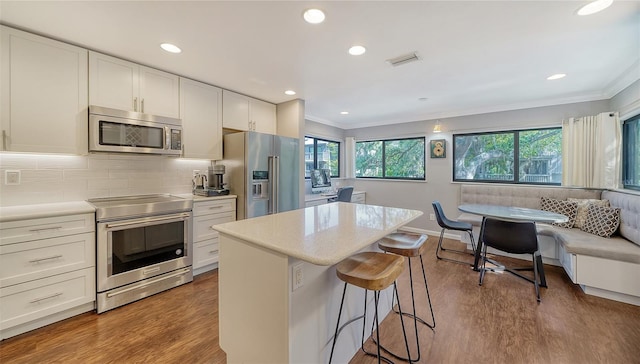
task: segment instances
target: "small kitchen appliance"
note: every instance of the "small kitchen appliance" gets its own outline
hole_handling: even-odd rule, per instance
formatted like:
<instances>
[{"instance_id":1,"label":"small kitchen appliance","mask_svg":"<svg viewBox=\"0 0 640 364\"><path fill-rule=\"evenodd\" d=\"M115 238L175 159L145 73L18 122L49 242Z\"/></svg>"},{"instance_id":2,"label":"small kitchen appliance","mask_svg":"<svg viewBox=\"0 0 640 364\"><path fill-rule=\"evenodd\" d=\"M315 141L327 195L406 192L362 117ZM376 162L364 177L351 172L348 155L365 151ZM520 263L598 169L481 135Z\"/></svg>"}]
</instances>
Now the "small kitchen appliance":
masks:
<instances>
[{"instance_id":1,"label":"small kitchen appliance","mask_svg":"<svg viewBox=\"0 0 640 364\"><path fill-rule=\"evenodd\" d=\"M203 175L199 174L194 177L194 189L193 191L194 195L205 196L220 196L229 194L229 190L225 187L225 183L223 183L223 176L225 173L225 166L221 164L216 164L208 167L207 175Z\"/></svg>"}]
</instances>

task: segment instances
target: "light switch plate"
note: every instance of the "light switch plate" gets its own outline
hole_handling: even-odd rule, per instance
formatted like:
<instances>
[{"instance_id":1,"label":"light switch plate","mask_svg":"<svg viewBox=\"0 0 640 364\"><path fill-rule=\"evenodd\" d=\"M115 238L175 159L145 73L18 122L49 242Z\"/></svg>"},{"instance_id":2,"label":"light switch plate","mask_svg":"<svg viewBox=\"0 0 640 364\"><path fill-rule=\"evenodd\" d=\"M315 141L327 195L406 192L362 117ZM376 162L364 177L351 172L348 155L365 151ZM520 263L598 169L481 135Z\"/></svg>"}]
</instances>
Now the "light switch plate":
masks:
<instances>
[{"instance_id":1,"label":"light switch plate","mask_svg":"<svg viewBox=\"0 0 640 364\"><path fill-rule=\"evenodd\" d=\"M300 263L292 267L292 289L293 291L303 286L304 282L303 269L303 265L304 264Z\"/></svg>"},{"instance_id":2,"label":"light switch plate","mask_svg":"<svg viewBox=\"0 0 640 364\"><path fill-rule=\"evenodd\" d=\"M19 170L6 170L5 173L5 185L19 185L21 181L21 171Z\"/></svg>"}]
</instances>

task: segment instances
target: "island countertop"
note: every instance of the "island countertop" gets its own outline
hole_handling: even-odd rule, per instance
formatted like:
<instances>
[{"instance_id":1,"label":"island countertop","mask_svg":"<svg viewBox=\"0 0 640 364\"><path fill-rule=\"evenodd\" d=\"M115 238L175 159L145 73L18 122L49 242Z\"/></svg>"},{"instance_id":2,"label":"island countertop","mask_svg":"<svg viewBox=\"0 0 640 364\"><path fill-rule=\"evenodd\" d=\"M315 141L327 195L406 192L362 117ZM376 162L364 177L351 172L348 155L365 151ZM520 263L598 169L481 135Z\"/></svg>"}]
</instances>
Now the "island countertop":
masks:
<instances>
[{"instance_id":1,"label":"island countertop","mask_svg":"<svg viewBox=\"0 0 640 364\"><path fill-rule=\"evenodd\" d=\"M326 266L333 265L364 248L423 214L422 211L370 205L338 202L244 220L221 224L212 227L219 232L254 244L313 264Z\"/></svg>"}]
</instances>

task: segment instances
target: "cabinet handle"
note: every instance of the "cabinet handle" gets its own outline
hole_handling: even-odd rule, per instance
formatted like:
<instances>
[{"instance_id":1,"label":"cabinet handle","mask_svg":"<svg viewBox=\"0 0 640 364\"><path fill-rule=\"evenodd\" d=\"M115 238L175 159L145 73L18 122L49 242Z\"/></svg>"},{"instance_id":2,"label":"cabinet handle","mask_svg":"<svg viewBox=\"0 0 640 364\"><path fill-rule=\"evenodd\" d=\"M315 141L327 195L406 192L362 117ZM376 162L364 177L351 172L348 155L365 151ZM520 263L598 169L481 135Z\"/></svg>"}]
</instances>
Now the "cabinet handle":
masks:
<instances>
[{"instance_id":1,"label":"cabinet handle","mask_svg":"<svg viewBox=\"0 0 640 364\"><path fill-rule=\"evenodd\" d=\"M7 150L6 141L6 130L2 130L2 150L5 151Z\"/></svg>"},{"instance_id":2,"label":"cabinet handle","mask_svg":"<svg viewBox=\"0 0 640 364\"><path fill-rule=\"evenodd\" d=\"M134 111L138 112L136 111L138 111L137 108L138 110L137 106L138 100L137 102L137 97L134 97L133 104Z\"/></svg>"},{"instance_id":3,"label":"cabinet handle","mask_svg":"<svg viewBox=\"0 0 640 364\"><path fill-rule=\"evenodd\" d=\"M60 292L59 292L47 296L35 299L30 301L30 303L37 303L42 301L60 296L64 293Z\"/></svg>"},{"instance_id":4,"label":"cabinet handle","mask_svg":"<svg viewBox=\"0 0 640 364\"><path fill-rule=\"evenodd\" d=\"M35 229L31 229L28 231L33 232L38 232L48 230L55 230L62 229L62 226L55 226L53 227L39 228Z\"/></svg>"},{"instance_id":5,"label":"cabinet handle","mask_svg":"<svg viewBox=\"0 0 640 364\"><path fill-rule=\"evenodd\" d=\"M144 98L142 98L141 101L141 112L144 113Z\"/></svg>"},{"instance_id":6,"label":"cabinet handle","mask_svg":"<svg viewBox=\"0 0 640 364\"><path fill-rule=\"evenodd\" d=\"M216 254L220 251L218 250L213 250L208 252L210 253L208 254Z\"/></svg>"},{"instance_id":7,"label":"cabinet handle","mask_svg":"<svg viewBox=\"0 0 640 364\"><path fill-rule=\"evenodd\" d=\"M210 210L222 208L224 207L221 205L216 205L218 206L213 206L209 207Z\"/></svg>"},{"instance_id":8,"label":"cabinet handle","mask_svg":"<svg viewBox=\"0 0 640 364\"><path fill-rule=\"evenodd\" d=\"M41 258L30 260L29 259L29 263L38 263L42 261L51 260L61 258L64 256L62 255L54 255L56 256L44 257L46 258Z\"/></svg>"}]
</instances>

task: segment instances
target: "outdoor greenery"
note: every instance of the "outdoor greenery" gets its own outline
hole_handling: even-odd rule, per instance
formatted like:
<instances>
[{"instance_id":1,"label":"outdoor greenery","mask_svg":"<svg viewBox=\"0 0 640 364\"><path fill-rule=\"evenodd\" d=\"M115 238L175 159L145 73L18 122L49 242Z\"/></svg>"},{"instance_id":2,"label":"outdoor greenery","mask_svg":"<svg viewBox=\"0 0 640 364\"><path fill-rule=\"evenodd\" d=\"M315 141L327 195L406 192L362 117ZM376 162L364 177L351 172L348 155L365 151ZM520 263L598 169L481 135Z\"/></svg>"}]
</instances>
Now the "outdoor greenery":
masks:
<instances>
[{"instance_id":1,"label":"outdoor greenery","mask_svg":"<svg viewBox=\"0 0 640 364\"><path fill-rule=\"evenodd\" d=\"M305 177L309 178L311 169L329 169L331 173L331 177L339 177L340 167L339 155L340 153L340 143L333 141L310 137L306 136L305 139Z\"/></svg>"},{"instance_id":2,"label":"outdoor greenery","mask_svg":"<svg viewBox=\"0 0 640 364\"><path fill-rule=\"evenodd\" d=\"M391 140L365 141L356 143L356 177L422 180L425 180L425 137L418 138L398 139Z\"/></svg>"},{"instance_id":3,"label":"outdoor greenery","mask_svg":"<svg viewBox=\"0 0 640 364\"><path fill-rule=\"evenodd\" d=\"M623 126L623 184L625 188L636 189L640 190L640 115L637 116L627 121L626 120Z\"/></svg>"},{"instance_id":4,"label":"outdoor greenery","mask_svg":"<svg viewBox=\"0 0 640 364\"><path fill-rule=\"evenodd\" d=\"M532 183L559 184L561 180L561 158L562 136L561 128L549 128L517 131L507 131L487 133L462 134L454 135L454 180L465 181L498 181L518 183Z\"/></svg>"}]
</instances>

